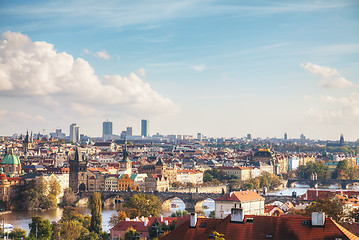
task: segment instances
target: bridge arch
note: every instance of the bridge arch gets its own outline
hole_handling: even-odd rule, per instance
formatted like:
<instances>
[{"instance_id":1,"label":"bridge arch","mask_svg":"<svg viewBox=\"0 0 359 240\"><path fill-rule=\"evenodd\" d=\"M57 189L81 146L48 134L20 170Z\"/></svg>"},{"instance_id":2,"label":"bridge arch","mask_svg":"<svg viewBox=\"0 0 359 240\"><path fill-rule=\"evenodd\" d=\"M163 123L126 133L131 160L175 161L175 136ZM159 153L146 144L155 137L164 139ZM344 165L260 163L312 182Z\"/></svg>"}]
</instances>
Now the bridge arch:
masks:
<instances>
[{"instance_id":1,"label":"bridge arch","mask_svg":"<svg viewBox=\"0 0 359 240\"><path fill-rule=\"evenodd\" d=\"M163 202L161 207L162 211L166 211L169 212L176 209L179 210L184 210L185 208L185 203L181 198L177 197L173 197L168 199Z\"/></svg>"},{"instance_id":2,"label":"bridge arch","mask_svg":"<svg viewBox=\"0 0 359 240\"><path fill-rule=\"evenodd\" d=\"M206 213L206 211L209 211L207 210L212 208L210 207L212 207L214 211L214 208L215 200L211 198L208 197L204 199L199 201L196 203L194 208L195 212L202 212L202 211ZM214 206L211 206L212 205Z\"/></svg>"}]
</instances>

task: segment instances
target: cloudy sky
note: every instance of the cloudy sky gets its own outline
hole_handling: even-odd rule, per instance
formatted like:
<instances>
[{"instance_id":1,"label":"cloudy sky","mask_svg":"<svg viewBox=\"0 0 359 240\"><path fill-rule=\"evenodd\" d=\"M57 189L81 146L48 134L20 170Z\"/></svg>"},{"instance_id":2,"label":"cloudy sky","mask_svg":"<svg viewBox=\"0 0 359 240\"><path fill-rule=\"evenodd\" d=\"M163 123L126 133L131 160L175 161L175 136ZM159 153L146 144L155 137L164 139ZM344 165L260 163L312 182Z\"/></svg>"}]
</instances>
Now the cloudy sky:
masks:
<instances>
[{"instance_id":1,"label":"cloudy sky","mask_svg":"<svg viewBox=\"0 0 359 240\"><path fill-rule=\"evenodd\" d=\"M301 133L313 139L338 139L340 134L344 134L345 139L352 140L359 138L359 4L357 0L349 1L252 1L193 0L175 1L160 0L148 1L0 1L0 135L9 135L29 130L48 133L59 127L68 135L70 123L79 123L81 132L93 137L102 135L102 121L108 119L114 123L114 133L118 134L128 126L133 126L135 135L140 133L140 120L144 118L150 119L150 134L194 134L200 132L207 136L220 137L242 137L249 133L256 137L282 137L286 131L290 138L298 138Z\"/></svg>"}]
</instances>

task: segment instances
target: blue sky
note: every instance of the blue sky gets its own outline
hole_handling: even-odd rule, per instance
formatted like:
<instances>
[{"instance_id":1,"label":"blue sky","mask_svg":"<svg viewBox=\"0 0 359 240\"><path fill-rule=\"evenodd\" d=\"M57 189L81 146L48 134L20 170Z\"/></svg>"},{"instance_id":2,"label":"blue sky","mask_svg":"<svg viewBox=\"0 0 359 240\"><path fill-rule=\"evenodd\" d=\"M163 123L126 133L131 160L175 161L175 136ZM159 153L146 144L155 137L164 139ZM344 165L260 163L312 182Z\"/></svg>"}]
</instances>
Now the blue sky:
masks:
<instances>
[{"instance_id":1,"label":"blue sky","mask_svg":"<svg viewBox=\"0 0 359 240\"><path fill-rule=\"evenodd\" d=\"M341 132L348 140L356 140L359 136L359 91L358 87L359 59L359 1L130 1L0 1L0 32L2 36L0 48L0 121L0 135L25 132L27 128L36 132L45 129L48 133L60 126L67 134L70 123L75 122L79 124L82 132L91 136L101 136L102 121L108 119L114 122L114 130L117 135L129 125L139 135L141 118L146 118L151 120L150 134L195 134L199 131L208 136L241 137L251 132L254 137L282 137L285 131L289 137L296 138L302 133L311 138L338 139Z\"/></svg>"}]
</instances>

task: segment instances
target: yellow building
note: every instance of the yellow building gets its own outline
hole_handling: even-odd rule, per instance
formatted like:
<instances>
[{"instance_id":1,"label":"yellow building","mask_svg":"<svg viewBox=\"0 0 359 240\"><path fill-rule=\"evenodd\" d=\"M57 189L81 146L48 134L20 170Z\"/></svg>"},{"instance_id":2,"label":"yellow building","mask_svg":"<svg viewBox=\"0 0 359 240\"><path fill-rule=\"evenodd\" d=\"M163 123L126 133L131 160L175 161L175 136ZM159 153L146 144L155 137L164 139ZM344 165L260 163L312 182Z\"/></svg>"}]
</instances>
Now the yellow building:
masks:
<instances>
[{"instance_id":1,"label":"yellow building","mask_svg":"<svg viewBox=\"0 0 359 240\"><path fill-rule=\"evenodd\" d=\"M118 179L118 190L121 191L137 190L137 188L134 184L134 180L127 174L122 174L124 175L120 175Z\"/></svg>"}]
</instances>

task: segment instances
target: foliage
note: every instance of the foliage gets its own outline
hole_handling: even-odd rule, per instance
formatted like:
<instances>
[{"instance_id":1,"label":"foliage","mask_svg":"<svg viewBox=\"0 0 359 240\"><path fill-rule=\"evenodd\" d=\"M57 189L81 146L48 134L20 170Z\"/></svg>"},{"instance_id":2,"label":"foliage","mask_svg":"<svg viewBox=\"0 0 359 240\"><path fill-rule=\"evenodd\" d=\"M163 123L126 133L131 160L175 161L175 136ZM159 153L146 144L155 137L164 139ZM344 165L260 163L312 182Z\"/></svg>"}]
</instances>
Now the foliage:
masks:
<instances>
[{"instance_id":1,"label":"foliage","mask_svg":"<svg viewBox=\"0 0 359 240\"><path fill-rule=\"evenodd\" d=\"M305 165L302 165L298 167L297 172L297 176L301 179L310 179L311 175L316 172L318 180L319 179L328 179L330 178L330 174L328 166L324 165L324 162L309 162Z\"/></svg>"},{"instance_id":2,"label":"foliage","mask_svg":"<svg viewBox=\"0 0 359 240\"><path fill-rule=\"evenodd\" d=\"M158 222L157 217L154 222L152 224L148 229L149 233L149 237L152 238L158 237L161 233L164 233L164 230L162 229L162 225Z\"/></svg>"},{"instance_id":3,"label":"foliage","mask_svg":"<svg viewBox=\"0 0 359 240\"><path fill-rule=\"evenodd\" d=\"M97 240L99 239L99 235L95 232L88 232L88 233L81 235L81 237L76 240Z\"/></svg>"},{"instance_id":4,"label":"foliage","mask_svg":"<svg viewBox=\"0 0 359 240\"><path fill-rule=\"evenodd\" d=\"M24 188L20 188L18 196L19 196L15 201L15 210L31 210L40 208L45 209L53 208L57 207L57 199L58 189L52 190L54 189L48 190L53 185L54 186L58 184L57 179L52 179L52 184L48 184L45 178L42 175L39 179L30 181Z\"/></svg>"},{"instance_id":5,"label":"foliage","mask_svg":"<svg viewBox=\"0 0 359 240\"><path fill-rule=\"evenodd\" d=\"M78 213L77 208L70 207L66 207L63 212L63 215L59 222L54 224L53 227L53 237L55 240L66 239L81 239L85 236L91 235L88 229L89 229L91 217L88 215L84 216Z\"/></svg>"},{"instance_id":6,"label":"foliage","mask_svg":"<svg viewBox=\"0 0 359 240\"><path fill-rule=\"evenodd\" d=\"M124 238L126 240L132 240L139 239L140 235L134 228L129 228L125 231Z\"/></svg>"},{"instance_id":7,"label":"foliage","mask_svg":"<svg viewBox=\"0 0 359 240\"><path fill-rule=\"evenodd\" d=\"M110 226L114 226L120 222L121 221L125 220L127 217L127 215L125 211L118 211L118 212L112 215L109 222Z\"/></svg>"},{"instance_id":8,"label":"foliage","mask_svg":"<svg viewBox=\"0 0 359 240\"><path fill-rule=\"evenodd\" d=\"M341 180L350 179L355 180L359 179L359 172L357 167L355 166L350 166L347 160L343 160L338 163L338 164L335 171L333 173L332 178L335 179Z\"/></svg>"},{"instance_id":9,"label":"foliage","mask_svg":"<svg viewBox=\"0 0 359 240\"><path fill-rule=\"evenodd\" d=\"M32 221L29 225L30 231L29 237L31 238L35 238L37 235L37 239L48 239L51 237L52 233L52 228L49 220L46 220L44 219L40 216L34 216L36 217L32 217Z\"/></svg>"},{"instance_id":10,"label":"foliage","mask_svg":"<svg viewBox=\"0 0 359 240\"><path fill-rule=\"evenodd\" d=\"M237 179L238 177L239 176L231 175L233 176L229 176L222 170L218 170L217 168L213 168L215 169L207 170L204 173L204 182L211 181L212 181L211 178L212 176L212 179L217 179L219 181L234 179ZM205 177L206 175L206 179L205 181Z\"/></svg>"},{"instance_id":11,"label":"foliage","mask_svg":"<svg viewBox=\"0 0 359 240\"><path fill-rule=\"evenodd\" d=\"M215 210L214 210L210 212L209 217L210 218L215 218Z\"/></svg>"},{"instance_id":12,"label":"foliage","mask_svg":"<svg viewBox=\"0 0 359 240\"><path fill-rule=\"evenodd\" d=\"M209 172L205 171L203 175L203 181L205 182L209 182L213 180L213 177Z\"/></svg>"},{"instance_id":13,"label":"foliage","mask_svg":"<svg viewBox=\"0 0 359 240\"><path fill-rule=\"evenodd\" d=\"M281 182L279 178L274 174L269 173L267 172L263 172L260 176L256 177L256 178L241 182L237 183L239 184L241 189L245 190L256 189L267 187L269 189L274 189L281 185Z\"/></svg>"},{"instance_id":14,"label":"foliage","mask_svg":"<svg viewBox=\"0 0 359 240\"><path fill-rule=\"evenodd\" d=\"M64 190L64 194L62 200L62 204L65 206L73 206L75 202L77 199L74 193L71 188L67 188Z\"/></svg>"},{"instance_id":15,"label":"foliage","mask_svg":"<svg viewBox=\"0 0 359 240\"><path fill-rule=\"evenodd\" d=\"M53 196L57 197L59 196L61 192L61 188L60 183L56 180L58 179L52 178L49 183L48 186L49 190L49 194L53 195Z\"/></svg>"},{"instance_id":16,"label":"foliage","mask_svg":"<svg viewBox=\"0 0 359 240\"><path fill-rule=\"evenodd\" d=\"M174 213L171 214L171 217L184 217L189 214L188 213L186 210L181 211L180 209L178 210Z\"/></svg>"},{"instance_id":17,"label":"foliage","mask_svg":"<svg viewBox=\"0 0 359 240\"><path fill-rule=\"evenodd\" d=\"M343 205L340 201L335 199L334 200L330 200L328 199L324 200L320 199L322 200L318 200L318 202L314 202L310 205L305 208L305 215L311 216L312 211L313 212L322 212L326 213L326 215L332 218L336 221L340 221L342 217L344 217Z\"/></svg>"},{"instance_id":18,"label":"foliage","mask_svg":"<svg viewBox=\"0 0 359 240\"><path fill-rule=\"evenodd\" d=\"M9 233L9 238L12 239L18 240L23 239L25 239L26 235L26 231L20 228L16 227L15 227L13 231Z\"/></svg>"},{"instance_id":19,"label":"foliage","mask_svg":"<svg viewBox=\"0 0 359 240\"><path fill-rule=\"evenodd\" d=\"M225 240L224 235L225 234L221 234L216 231L213 231L212 234L215 240Z\"/></svg>"},{"instance_id":20,"label":"foliage","mask_svg":"<svg viewBox=\"0 0 359 240\"><path fill-rule=\"evenodd\" d=\"M147 196L141 193L140 193L133 196L126 202L125 201L124 207L126 207L133 210L133 212L128 214L131 218L135 215L140 217L141 216L147 217L151 215L154 216L158 216L160 212L160 208L161 204L157 197L153 195Z\"/></svg>"},{"instance_id":21,"label":"foliage","mask_svg":"<svg viewBox=\"0 0 359 240\"><path fill-rule=\"evenodd\" d=\"M101 194L97 192L94 192L92 195L90 204L91 208L91 217L90 230L96 232L97 234L100 232L102 224L102 209Z\"/></svg>"}]
</instances>

